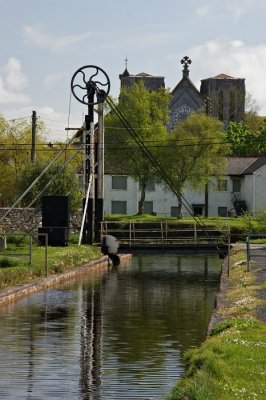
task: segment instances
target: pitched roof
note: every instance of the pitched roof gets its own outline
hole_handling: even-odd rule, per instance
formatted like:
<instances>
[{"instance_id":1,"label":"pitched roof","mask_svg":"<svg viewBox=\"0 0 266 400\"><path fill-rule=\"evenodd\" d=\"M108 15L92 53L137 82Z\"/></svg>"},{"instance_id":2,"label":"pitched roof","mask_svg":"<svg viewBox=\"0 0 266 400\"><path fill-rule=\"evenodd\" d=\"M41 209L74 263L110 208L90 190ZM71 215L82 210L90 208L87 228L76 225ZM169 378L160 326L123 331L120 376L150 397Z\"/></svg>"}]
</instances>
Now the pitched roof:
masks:
<instances>
[{"instance_id":1,"label":"pitched roof","mask_svg":"<svg viewBox=\"0 0 266 400\"><path fill-rule=\"evenodd\" d=\"M185 83L189 83L189 85L199 94L200 92L199 91L194 84L190 79L189 77L183 77L175 87L172 91L171 93L172 95Z\"/></svg>"},{"instance_id":2,"label":"pitched roof","mask_svg":"<svg viewBox=\"0 0 266 400\"><path fill-rule=\"evenodd\" d=\"M226 172L226 174L232 176L236 176L251 175L264 165L266 165L266 155L262 155L264 156L244 157L230 156L227 158L228 162ZM117 163L114 164L109 162L106 159L105 170L105 174L123 175L127 175L129 171L127 171Z\"/></svg>"},{"instance_id":3,"label":"pitched roof","mask_svg":"<svg viewBox=\"0 0 266 400\"><path fill-rule=\"evenodd\" d=\"M237 79L233 77L223 73L220 74L218 74L218 75L211 78L209 79Z\"/></svg>"},{"instance_id":4,"label":"pitched roof","mask_svg":"<svg viewBox=\"0 0 266 400\"><path fill-rule=\"evenodd\" d=\"M244 157L228 157L227 174L230 175L247 175L252 174L264 165L266 164L266 155L262 155L264 156Z\"/></svg>"},{"instance_id":5,"label":"pitched roof","mask_svg":"<svg viewBox=\"0 0 266 400\"><path fill-rule=\"evenodd\" d=\"M136 76L149 77L153 76L149 74L144 72L142 72L135 75Z\"/></svg>"},{"instance_id":6,"label":"pitched roof","mask_svg":"<svg viewBox=\"0 0 266 400\"><path fill-rule=\"evenodd\" d=\"M165 78L162 76L157 76L153 75L143 72L137 74L136 75L132 74L129 74L130 77L134 77L149 78Z\"/></svg>"},{"instance_id":7,"label":"pitched roof","mask_svg":"<svg viewBox=\"0 0 266 400\"><path fill-rule=\"evenodd\" d=\"M120 73L119 77L120 79L124 78L130 75L126 67L124 71L121 75Z\"/></svg>"}]
</instances>

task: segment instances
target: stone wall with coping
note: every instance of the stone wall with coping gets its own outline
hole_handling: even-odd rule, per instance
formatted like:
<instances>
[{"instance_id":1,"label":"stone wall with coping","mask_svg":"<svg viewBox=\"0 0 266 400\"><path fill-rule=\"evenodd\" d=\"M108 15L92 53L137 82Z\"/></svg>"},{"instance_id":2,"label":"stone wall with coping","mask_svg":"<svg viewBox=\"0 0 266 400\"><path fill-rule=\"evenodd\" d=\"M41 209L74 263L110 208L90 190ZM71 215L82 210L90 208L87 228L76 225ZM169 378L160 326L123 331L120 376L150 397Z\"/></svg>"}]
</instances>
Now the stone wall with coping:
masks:
<instances>
[{"instance_id":1,"label":"stone wall with coping","mask_svg":"<svg viewBox=\"0 0 266 400\"><path fill-rule=\"evenodd\" d=\"M20 231L25 232L32 231L37 233L39 225L41 227L42 214L40 209L30 208L15 208L2 220L2 218L8 210L8 208L0 208L0 232L9 232ZM79 210L70 216L70 232L74 233L79 231L81 225L82 215L82 210Z\"/></svg>"}]
</instances>

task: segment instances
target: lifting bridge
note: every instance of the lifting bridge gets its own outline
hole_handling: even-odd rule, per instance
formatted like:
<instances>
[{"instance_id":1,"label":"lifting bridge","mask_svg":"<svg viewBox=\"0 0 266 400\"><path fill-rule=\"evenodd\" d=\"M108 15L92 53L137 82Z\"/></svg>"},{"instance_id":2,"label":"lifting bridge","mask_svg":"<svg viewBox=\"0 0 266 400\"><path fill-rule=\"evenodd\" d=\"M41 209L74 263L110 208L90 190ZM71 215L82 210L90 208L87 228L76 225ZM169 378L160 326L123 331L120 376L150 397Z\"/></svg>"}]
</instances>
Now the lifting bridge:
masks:
<instances>
[{"instance_id":1,"label":"lifting bridge","mask_svg":"<svg viewBox=\"0 0 266 400\"><path fill-rule=\"evenodd\" d=\"M219 230L211 227L202 227L195 224L187 225L182 225L179 223L173 223L168 221L154 222L128 222L106 221L101 223L101 238L108 235L114 236L119 241L119 253L146 254L156 254L160 253L173 254L190 254L194 253L207 254L213 253L223 257L227 254L230 247L230 229Z\"/></svg>"}]
</instances>

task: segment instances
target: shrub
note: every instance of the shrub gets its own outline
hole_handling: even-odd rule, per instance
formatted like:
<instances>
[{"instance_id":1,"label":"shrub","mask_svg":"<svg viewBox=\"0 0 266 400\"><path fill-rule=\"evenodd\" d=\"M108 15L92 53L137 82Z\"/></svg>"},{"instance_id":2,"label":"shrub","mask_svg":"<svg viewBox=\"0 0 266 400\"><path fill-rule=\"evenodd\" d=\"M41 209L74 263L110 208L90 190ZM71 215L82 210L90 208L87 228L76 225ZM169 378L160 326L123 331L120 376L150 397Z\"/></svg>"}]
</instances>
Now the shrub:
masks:
<instances>
[{"instance_id":1,"label":"shrub","mask_svg":"<svg viewBox=\"0 0 266 400\"><path fill-rule=\"evenodd\" d=\"M7 257L1 257L0 260L0 266L1 268L14 267L18 265L18 261L17 260L13 260Z\"/></svg>"}]
</instances>

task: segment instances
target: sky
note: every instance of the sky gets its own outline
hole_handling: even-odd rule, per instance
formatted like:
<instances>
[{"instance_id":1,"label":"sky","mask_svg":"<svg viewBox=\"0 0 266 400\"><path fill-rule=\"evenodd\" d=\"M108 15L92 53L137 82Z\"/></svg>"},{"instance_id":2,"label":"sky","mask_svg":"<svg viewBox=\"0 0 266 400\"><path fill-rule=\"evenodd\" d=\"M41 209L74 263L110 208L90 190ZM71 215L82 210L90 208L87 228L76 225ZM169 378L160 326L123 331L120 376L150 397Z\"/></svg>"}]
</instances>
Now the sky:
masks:
<instances>
[{"instance_id":1,"label":"sky","mask_svg":"<svg viewBox=\"0 0 266 400\"><path fill-rule=\"evenodd\" d=\"M39 119L45 122L51 140L58 141L64 140L72 134L66 132L65 127L81 127L87 109L71 95L70 86L71 79L77 69L87 65L97 65L109 75L111 85L110 94L116 98L119 93L120 84L119 75L125 70L125 59L128 58L127 69L132 74L143 72L157 76L165 76L165 86L173 90L182 77L182 67L179 60L188 55L192 61L190 68L190 78L199 90L201 80L224 73L234 77L246 79L246 90L259 105L259 115L266 115L266 0L100 0L0 0L0 113L7 119L24 118L30 120L32 110L36 110Z\"/></svg>"}]
</instances>

